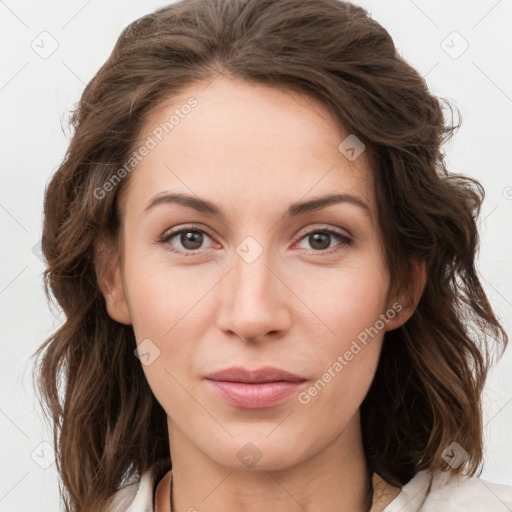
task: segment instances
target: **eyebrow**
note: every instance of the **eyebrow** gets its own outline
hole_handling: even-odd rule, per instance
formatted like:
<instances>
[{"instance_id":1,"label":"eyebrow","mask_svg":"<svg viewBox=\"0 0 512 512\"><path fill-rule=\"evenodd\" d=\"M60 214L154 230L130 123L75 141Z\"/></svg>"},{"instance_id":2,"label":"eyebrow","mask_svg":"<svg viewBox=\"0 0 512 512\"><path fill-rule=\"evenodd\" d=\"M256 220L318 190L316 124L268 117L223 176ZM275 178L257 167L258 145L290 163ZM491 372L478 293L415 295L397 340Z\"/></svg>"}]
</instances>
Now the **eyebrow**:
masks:
<instances>
[{"instance_id":1,"label":"eyebrow","mask_svg":"<svg viewBox=\"0 0 512 512\"><path fill-rule=\"evenodd\" d=\"M285 218L295 217L305 213L318 210L334 204L345 203L353 205L362 209L367 215L371 217L371 208L360 198L352 194L345 193L341 194L332 194L323 196L309 200L292 203L288 208L284 215ZM165 204L176 204L192 208L198 211L224 220L225 216L218 206L210 201L193 196L181 193L172 193L164 192L153 197L144 208L143 215L158 205Z\"/></svg>"}]
</instances>

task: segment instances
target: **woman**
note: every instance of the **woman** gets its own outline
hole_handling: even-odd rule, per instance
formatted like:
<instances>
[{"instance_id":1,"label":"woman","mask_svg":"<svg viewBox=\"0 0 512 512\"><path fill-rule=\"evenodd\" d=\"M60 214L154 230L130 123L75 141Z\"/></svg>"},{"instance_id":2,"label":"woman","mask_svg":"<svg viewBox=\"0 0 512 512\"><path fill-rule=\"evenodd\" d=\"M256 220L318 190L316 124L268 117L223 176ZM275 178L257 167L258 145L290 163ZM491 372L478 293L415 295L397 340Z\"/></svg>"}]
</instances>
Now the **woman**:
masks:
<instances>
[{"instance_id":1,"label":"woman","mask_svg":"<svg viewBox=\"0 0 512 512\"><path fill-rule=\"evenodd\" d=\"M508 337L496 318L476 274L477 220L484 193L477 180L447 172L441 147L457 127L445 124L440 101L430 94L422 77L397 54L390 35L360 8L337 0L184 0L133 22L121 35L109 59L85 89L73 118L74 136L65 159L46 190L42 247L48 263L45 281L66 314L66 321L41 348L40 389L53 421L62 496L67 511L221 511L242 510L405 511L512 510L512 488L480 480L476 475L482 461L481 394L493 352L505 349ZM59 402L58 378L65 379L65 393Z\"/></svg>"}]
</instances>

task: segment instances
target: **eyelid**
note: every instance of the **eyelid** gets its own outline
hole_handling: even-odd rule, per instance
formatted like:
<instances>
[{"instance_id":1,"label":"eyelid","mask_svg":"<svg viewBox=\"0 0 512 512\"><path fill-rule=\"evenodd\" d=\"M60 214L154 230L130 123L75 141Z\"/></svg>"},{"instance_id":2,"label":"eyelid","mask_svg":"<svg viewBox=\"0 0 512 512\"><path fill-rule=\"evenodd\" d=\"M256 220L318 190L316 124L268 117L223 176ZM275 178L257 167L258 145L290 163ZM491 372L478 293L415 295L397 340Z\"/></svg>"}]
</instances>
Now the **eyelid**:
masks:
<instances>
[{"instance_id":1,"label":"eyelid","mask_svg":"<svg viewBox=\"0 0 512 512\"><path fill-rule=\"evenodd\" d=\"M338 227L333 227L327 224L321 224L317 225L313 224L301 230L297 236L297 240L300 240L304 236L311 233L316 232L326 231L327 232L331 232L351 240L353 238L351 234L348 230Z\"/></svg>"},{"instance_id":2,"label":"eyelid","mask_svg":"<svg viewBox=\"0 0 512 512\"><path fill-rule=\"evenodd\" d=\"M213 240L215 240L215 237L210 230L202 225L191 223L189 224L184 224L183 226L167 230L157 241L163 243L167 243L170 239L179 234L183 232L190 231L194 231L203 232L209 236ZM200 249L195 251L185 251L191 253L195 253L201 251ZM178 252L183 252L181 251L175 251Z\"/></svg>"}]
</instances>

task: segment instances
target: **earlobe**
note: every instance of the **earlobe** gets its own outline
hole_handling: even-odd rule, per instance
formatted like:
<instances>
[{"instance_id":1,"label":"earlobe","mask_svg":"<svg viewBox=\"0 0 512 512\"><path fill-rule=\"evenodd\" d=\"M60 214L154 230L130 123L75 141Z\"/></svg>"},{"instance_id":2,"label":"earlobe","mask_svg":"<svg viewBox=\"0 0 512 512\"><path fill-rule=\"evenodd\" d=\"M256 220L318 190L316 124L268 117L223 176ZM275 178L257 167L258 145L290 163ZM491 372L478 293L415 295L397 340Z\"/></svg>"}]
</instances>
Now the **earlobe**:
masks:
<instances>
[{"instance_id":1,"label":"earlobe","mask_svg":"<svg viewBox=\"0 0 512 512\"><path fill-rule=\"evenodd\" d=\"M398 311L398 314L388 320L386 324L386 331L390 331L395 329L406 323L408 319L412 316L419 303L425 287L426 281L426 265L424 261L413 260L412 264L411 285L411 290L403 290L398 297L389 305L393 304L393 309ZM398 304L401 308L398 310Z\"/></svg>"},{"instance_id":2,"label":"earlobe","mask_svg":"<svg viewBox=\"0 0 512 512\"><path fill-rule=\"evenodd\" d=\"M120 323L128 325L132 324L131 316L129 310L121 274L120 258L114 254L111 246L103 239L97 242L95 249L95 265L98 285L105 299L107 312L112 319Z\"/></svg>"}]
</instances>

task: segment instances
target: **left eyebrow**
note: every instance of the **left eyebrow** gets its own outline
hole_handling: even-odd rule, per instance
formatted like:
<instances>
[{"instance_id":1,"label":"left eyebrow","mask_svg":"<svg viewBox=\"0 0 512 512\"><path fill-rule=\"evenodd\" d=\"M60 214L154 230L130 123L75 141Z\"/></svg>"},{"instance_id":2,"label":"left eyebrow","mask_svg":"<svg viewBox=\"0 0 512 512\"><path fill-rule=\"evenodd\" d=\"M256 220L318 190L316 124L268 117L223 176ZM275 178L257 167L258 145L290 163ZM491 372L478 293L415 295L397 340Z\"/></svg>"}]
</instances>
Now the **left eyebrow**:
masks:
<instances>
[{"instance_id":1,"label":"left eyebrow","mask_svg":"<svg viewBox=\"0 0 512 512\"><path fill-rule=\"evenodd\" d=\"M362 209L367 215L371 216L371 208L360 197L346 193L341 194L333 194L320 197L311 200L300 202L292 203L285 214L285 217L293 217L307 212L314 211L324 208L333 204L346 203L356 206Z\"/></svg>"},{"instance_id":2,"label":"left eyebrow","mask_svg":"<svg viewBox=\"0 0 512 512\"><path fill-rule=\"evenodd\" d=\"M350 194L344 193L342 194L334 194L323 196L306 201L292 203L285 212L284 217L295 217L305 213L318 210L334 204L345 203L353 205L362 209L367 215L371 216L371 208L360 197ZM188 207L215 217L225 220L225 215L220 208L210 201L193 196L181 193L170 193L164 192L153 197L144 208L143 213L147 213L151 209L161 204L177 204Z\"/></svg>"}]
</instances>

